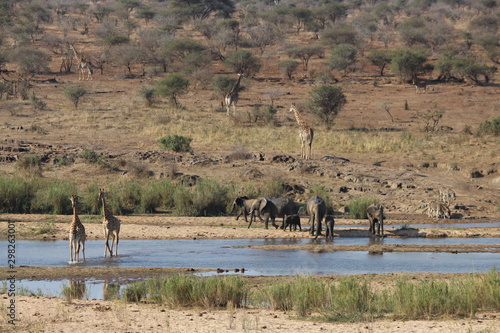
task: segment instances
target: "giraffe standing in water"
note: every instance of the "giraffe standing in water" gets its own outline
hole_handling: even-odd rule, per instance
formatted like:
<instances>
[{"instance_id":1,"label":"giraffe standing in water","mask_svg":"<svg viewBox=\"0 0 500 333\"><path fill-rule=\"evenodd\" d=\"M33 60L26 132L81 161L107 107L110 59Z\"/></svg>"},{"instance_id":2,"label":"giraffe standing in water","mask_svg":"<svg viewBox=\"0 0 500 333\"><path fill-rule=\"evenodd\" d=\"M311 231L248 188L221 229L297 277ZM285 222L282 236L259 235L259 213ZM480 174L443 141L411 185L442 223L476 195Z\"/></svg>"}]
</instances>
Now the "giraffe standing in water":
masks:
<instances>
[{"instance_id":1,"label":"giraffe standing in water","mask_svg":"<svg viewBox=\"0 0 500 333\"><path fill-rule=\"evenodd\" d=\"M73 45L74 44L70 44L70 47L74 53L75 56L78 62L79 80L84 80L85 78L85 72L87 72L87 80L92 80L93 74L93 70L95 67L90 61L85 59L82 55L78 53Z\"/></svg>"},{"instance_id":2,"label":"giraffe standing in water","mask_svg":"<svg viewBox=\"0 0 500 333\"><path fill-rule=\"evenodd\" d=\"M116 237L115 257L118 253L118 249L120 226L120 220L113 215L106 206L105 195L104 197L105 192L104 189L99 189L99 200L102 200L103 207L103 211L104 219L103 218L104 235L106 240L104 253L104 257L106 257L108 251L111 258L113 255L113 246L115 242ZM111 249L109 243L109 239L111 235L112 239Z\"/></svg>"},{"instance_id":3,"label":"giraffe standing in water","mask_svg":"<svg viewBox=\"0 0 500 333\"><path fill-rule=\"evenodd\" d=\"M295 104L292 104L289 111L294 113L296 120L299 126L299 135L301 142L301 158L311 159L311 155L312 143L314 135L314 131L307 123L305 119L299 111Z\"/></svg>"},{"instance_id":4,"label":"giraffe standing in water","mask_svg":"<svg viewBox=\"0 0 500 333\"><path fill-rule=\"evenodd\" d=\"M239 73L237 82L236 82L231 91L227 94L226 95L224 99L224 102L226 106L227 113L228 117L230 113L230 108L232 104L233 111L233 115L235 112L235 108L239 98L239 90L241 79L243 76L243 74Z\"/></svg>"},{"instance_id":5,"label":"giraffe standing in water","mask_svg":"<svg viewBox=\"0 0 500 333\"><path fill-rule=\"evenodd\" d=\"M70 199L72 203L73 211L73 218L72 222L70 226L69 238L70 242L70 261L73 262L74 260L79 261L79 256L80 246L82 246L82 250L83 260L85 260L85 243L86 237L85 228L78 217L76 205L77 199L77 195L71 195Z\"/></svg>"}]
</instances>

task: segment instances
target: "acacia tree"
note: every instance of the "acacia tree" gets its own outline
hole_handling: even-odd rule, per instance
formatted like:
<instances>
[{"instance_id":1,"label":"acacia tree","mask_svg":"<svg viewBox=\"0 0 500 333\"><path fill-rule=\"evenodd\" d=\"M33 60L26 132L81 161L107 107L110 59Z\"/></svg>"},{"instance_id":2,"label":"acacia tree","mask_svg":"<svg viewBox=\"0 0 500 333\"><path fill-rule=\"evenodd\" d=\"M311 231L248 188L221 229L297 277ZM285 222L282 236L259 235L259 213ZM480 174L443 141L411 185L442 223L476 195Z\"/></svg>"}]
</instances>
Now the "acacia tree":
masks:
<instances>
[{"instance_id":1,"label":"acacia tree","mask_svg":"<svg viewBox=\"0 0 500 333\"><path fill-rule=\"evenodd\" d=\"M290 15L295 18L296 22L297 35L298 33L299 35L300 30L304 28L306 22L311 18L312 14L311 10L301 7L295 7L290 10Z\"/></svg>"},{"instance_id":2,"label":"acacia tree","mask_svg":"<svg viewBox=\"0 0 500 333\"><path fill-rule=\"evenodd\" d=\"M88 93L86 89L84 87L78 86L68 86L64 88L63 89L64 93L67 98L72 102L75 108L76 110L77 108L79 103L84 96Z\"/></svg>"},{"instance_id":3,"label":"acacia tree","mask_svg":"<svg viewBox=\"0 0 500 333\"><path fill-rule=\"evenodd\" d=\"M309 60L314 56L321 56L325 50L320 46L316 45L312 44L313 45L305 45L294 47L288 50L287 51L288 56L292 58L299 58L302 62L304 72L307 71L308 65Z\"/></svg>"},{"instance_id":4,"label":"acacia tree","mask_svg":"<svg viewBox=\"0 0 500 333\"><path fill-rule=\"evenodd\" d=\"M174 11L179 14L189 17L194 20L203 20L209 18L211 14L216 13L226 18L230 18L231 14L235 12L235 6L232 0L175 0L171 2L171 6Z\"/></svg>"},{"instance_id":5,"label":"acacia tree","mask_svg":"<svg viewBox=\"0 0 500 333\"><path fill-rule=\"evenodd\" d=\"M261 64L259 59L249 51L245 50L239 50L234 52L227 56L224 62L225 65L232 68L235 72L242 73L249 77L260 70Z\"/></svg>"},{"instance_id":6,"label":"acacia tree","mask_svg":"<svg viewBox=\"0 0 500 333\"><path fill-rule=\"evenodd\" d=\"M18 73L23 79L28 81L32 79L35 75L43 71L48 69L48 65L50 60L49 56L43 52L38 50L31 47L21 47L13 50L8 53L8 59L18 65Z\"/></svg>"},{"instance_id":7,"label":"acacia tree","mask_svg":"<svg viewBox=\"0 0 500 333\"><path fill-rule=\"evenodd\" d=\"M330 56L328 64L331 68L336 70L343 71L345 76L345 73L352 69L356 61L357 50L354 46L347 44L340 44L333 49Z\"/></svg>"},{"instance_id":8,"label":"acacia tree","mask_svg":"<svg viewBox=\"0 0 500 333\"><path fill-rule=\"evenodd\" d=\"M290 79L292 79L292 76L295 71L300 63L297 61L290 59L286 59L288 60L283 60L278 62L278 66L285 75Z\"/></svg>"},{"instance_id":9,"label":"acacia tree","mask_svg":"<svg viewBox=\"0 0 500 333\"><path fill-rule=\"evenodd\" d=\"M424 64L428 59L427 52L423 51L419 49L413 49L409 48L395 51L392 56L391 61L391 70L397 74L403 80L417 80L418 73L422 72L424 68Z\"/></svg>"},{"instance_id":10,"label":"acacia tree","mask_svg":"<svg viewBox=\"0 0 500 333\"><path fill-rule=\"evenodd\" d=\"M380 70L380 75L384 77L384 71L387 66L391 63L392 55L392 51L390 51L385 49L379 50L374 50L368 55L368 59L372 62L373 65L377 66Z\"/></svg>"},{"instance_id":11,"label":"acacia tree","mask_svg":"<svg viewBox=\"0 0 500 333\"><path fill-rule=\"evenodd\" d=\"M261 56L264 52L267 46L275 45L283 37L281 32L276 26L269 23L265 23L255 27L248 32L251 42L261 50Z\"/></svg>"},{"instance_id":12,"label":"acacia tree","mask_svg":"<svg viewBox=\"0 0 500 333\"><path fill-rule=\"evenodd\" d=\"M179 107L178 96L187 92L187 89L189 85L189 80L176 73L171 73L159 81L157 86L156 91L158 95L167 97L174 105L177 109Z\"/></svg>"},{"instance_id":13,"label":"acacia tree","mask_svg":"<svg viewBox=\"0 0 500 333\"><path fill-rule=\"evenodd\" d=\"M346 103L347 101L345 96L342 92L342 90L340 87L328 85L323 85L313 89L310 93L309 102L308 104L310 109L326 124L327 128L331 128L333 121L338 114Z\"/></svg>"}]
</instances>

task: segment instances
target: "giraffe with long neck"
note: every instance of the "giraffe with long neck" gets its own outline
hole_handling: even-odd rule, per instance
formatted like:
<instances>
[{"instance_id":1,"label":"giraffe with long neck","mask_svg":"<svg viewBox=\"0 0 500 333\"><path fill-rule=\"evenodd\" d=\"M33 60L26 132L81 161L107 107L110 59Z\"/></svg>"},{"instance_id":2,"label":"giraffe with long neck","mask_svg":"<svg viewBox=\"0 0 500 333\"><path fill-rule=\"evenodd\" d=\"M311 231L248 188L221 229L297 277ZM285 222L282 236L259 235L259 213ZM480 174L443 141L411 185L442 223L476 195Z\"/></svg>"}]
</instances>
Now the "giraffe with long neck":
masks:
<instances>
[{"instance_id":1,"label":"giraffe with long neck","mask_svg":"<svg viewBox=\"0 0 500 333\"><path fill-rule=\"evenodd\" d=\"M295 104L292 104L290 108L290 112L293 112L297 122L299 126L299 135L301 142L301 158L310 159L311 157L311 153L312 143L314 135L314 131L307 123L305 119L299 111Z\"/></svg>"},{"instance_id":2,"label":"giraffe with long neck","mask_svg":"<svg viewBox=\"0 0 500 333\"><path fill-rule=\"evenodd\" d=\"M80 246L82 246L82 250L83 260L85 260L85 243L86 237L85 228L81 222L77 213L77 209L76 205L77 201L77 195L71 195L70 199L72 203L73 213L73 218L72 222L70 226L69 238L70 242L70 261L73 262L74 260L79 261Z\"/></svg>"},{"instance_id":3,"label":"giraffe with long neck","mask_svg":"<svg viewBox=\"0 0 500 333\"><path fill-rule=\"evenodd\" d=\"M93 70L95 66L88 60L84 58L81 54L79 54L73 44L70 44L70 48L71 48L78 62L79 80L84 80L85 78L85 71L87 74L87 80L92 80L93 74Z\"/></svg>"},{"instance_id":4,"label":"giraffe with long neck","mask_svg":"<svg viewBox=\"0 0 500 333\"><path fill-rule=\"evenodd\" d=\"M113 247L116 238L115 257L118 253L118 249L120 226L120 220L113 215L106 206L105 193L104 189L99 189L99 200L102 200L103 210L103 221L104 233L106 240L104 252L104 257L106 257L108 251L111 258L113 255ZM111 248L109 245L109 238L112 237Z\"/></svg>"},{"instance_id":5,"label":"giraffe with long neck","mask_svg":"<svg viewBox=\"0 0 500 333\"><path fill-rule=\"evenodd\" d=\"M225 95L224 101L226 106L227 112L228 117L230 113L230 108L232 104L233 113L234 115L236 106L239 98L239 90L241 79L244 75L242 73L238 73L238 77L237 81L230 92Z\"/></svg>"}]
</instances>

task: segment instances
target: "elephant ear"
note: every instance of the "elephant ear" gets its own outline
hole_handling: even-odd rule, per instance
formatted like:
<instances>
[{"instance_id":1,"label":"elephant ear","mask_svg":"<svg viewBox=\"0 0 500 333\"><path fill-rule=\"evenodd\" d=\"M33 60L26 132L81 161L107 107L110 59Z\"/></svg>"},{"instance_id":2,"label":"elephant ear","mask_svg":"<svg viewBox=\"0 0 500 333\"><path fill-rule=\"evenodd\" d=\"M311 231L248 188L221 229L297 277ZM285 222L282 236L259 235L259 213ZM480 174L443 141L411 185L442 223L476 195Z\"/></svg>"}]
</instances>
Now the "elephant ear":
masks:
<instances>
[{"instance_id":1,"label":"elephant ear","mask_svg":"<svg viewBox=\"0 0 500 333\"><path fill-rule=\"evenodd\" d=\"M266 206L268 201L267 200L266 198L263 198L260 200L259 211L263 210Z\"/></svg>"}]
</instances>

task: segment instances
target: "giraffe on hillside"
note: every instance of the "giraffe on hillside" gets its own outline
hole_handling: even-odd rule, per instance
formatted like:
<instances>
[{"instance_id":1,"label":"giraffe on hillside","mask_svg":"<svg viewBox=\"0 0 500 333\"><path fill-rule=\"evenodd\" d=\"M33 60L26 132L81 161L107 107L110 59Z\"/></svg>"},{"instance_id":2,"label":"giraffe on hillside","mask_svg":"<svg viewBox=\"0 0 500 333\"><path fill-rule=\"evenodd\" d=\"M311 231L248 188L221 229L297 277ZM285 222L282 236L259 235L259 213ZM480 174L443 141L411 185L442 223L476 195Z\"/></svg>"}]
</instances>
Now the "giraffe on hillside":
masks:
<instances>
[{"instance_id":1,"label":"giraffe on hillside","mask_svg":"<svg viewBox=\"0 0 500 333\"><path fill-rule=\"evenodd\" d=\"M77 195L71 195L70 199L72 203L73 211L73 218L72 222L70 226L69 238L70 242L70 261L73 262L73 260L79 261L79 257L80 245L82 246L82 252L84 261L85 259L85 243L86 237L85 228L78 217L76 205L77 199Z\"/></svg>"},{"instance_id":2,"label":"giraffe on hillside","mask_svg":"<svg viewBox=\"0 0 500 333\"><path fill-rule=\"evenodd\" d=\"M92 80L93 74L93 69L96 67L89 60L85 59L82 55L77 52L73 44L70 44L70 47L74 53L75 56L78 62L79 80L84 80L85 78L85 72L87 72L87 80Z\"/></svg>"},{"instance_id":3,"label":"giraffe on hillside","mask_svg":"<svg viewBox=\"0 0 500 333\"><path fill-rule=\"evenodd\" d=\"M234 115L236 106L237 103L239 98L238 94L239 92L241 79L244 75L242 73L238 73L238 79L237 81L230 92L226 94L225 99L224 97L224 102L226 106L227 112L228 117L230 113L230 108L232 104L233 112Z\"/></svg>"},{"instance_id":4,"label":"giraffe on hillside","mask_svg":"<svg viewBox=\"0 0 500 333\"><path fill-rule=\"evenodd\" d=\"M118 253L118 249L120 226L120 220L113 215L106 206L105 195L104 197L105 192L104 189L99 189L99 200L102 200L103 208L103 215L104 217L103 222L104 232L104 236L106 240L104 253L104 257L106 257L108 250L111 258L113 255L113 246L115 242L116 237L115 257ZM109 239L110 235L112 237L112 241L111 248L109 246Z\"/></svg>"},{"instance_id":5,"label":"giraffe on hillside","mask_svg":"<svg viewBox=\"0 0 500 333\"><path fill-rule=\"evenodd\" d=\"M311 157L311 150L314 133L313 129L308 125L306 121L301 114L293 102L290 108L290 112L294 112L295 117L297 122L299 126L299 136L301 140L301 158L310 159Z\"/></svg>"}]
</instances>

